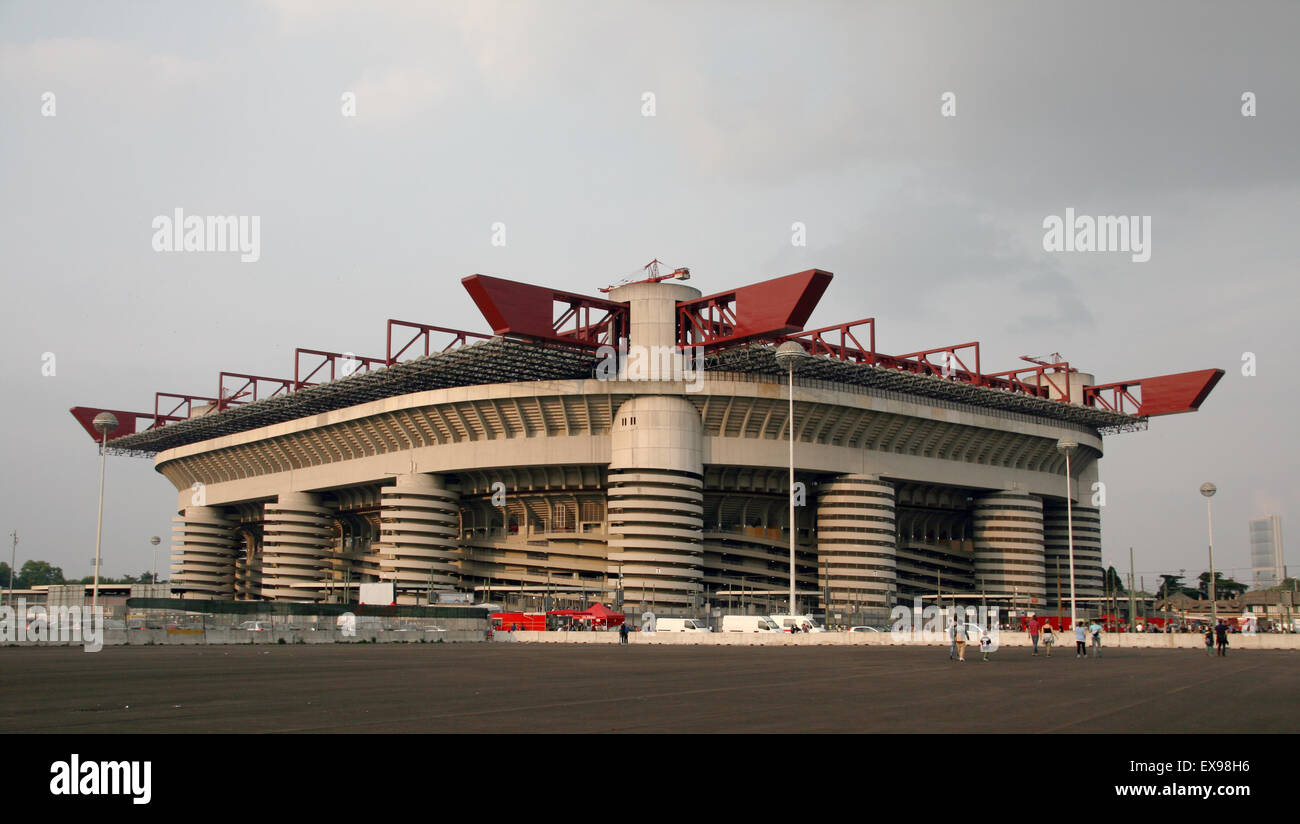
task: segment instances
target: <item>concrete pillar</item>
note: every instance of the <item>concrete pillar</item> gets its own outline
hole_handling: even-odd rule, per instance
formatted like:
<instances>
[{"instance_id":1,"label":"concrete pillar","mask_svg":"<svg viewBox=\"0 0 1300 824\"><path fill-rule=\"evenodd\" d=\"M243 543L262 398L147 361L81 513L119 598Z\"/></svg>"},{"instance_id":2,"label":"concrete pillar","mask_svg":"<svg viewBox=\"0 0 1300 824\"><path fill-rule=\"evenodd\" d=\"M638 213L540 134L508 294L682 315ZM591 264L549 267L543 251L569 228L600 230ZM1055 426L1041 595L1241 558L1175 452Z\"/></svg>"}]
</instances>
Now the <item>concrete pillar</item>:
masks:
<instances>
[{"instance_id":1,"label":"concrete pillar","mask_svg":"<svg viewBox=\"0 0 1300 824\"><path fill-rule=\"evenodd\" d=\"M696 408L682 397L642 396L625 402L615 414L611 436L611 460L608 476L608 573L613 581L623 575L624 605L631 610L644 601L657 609L684 613L696 607L702 588L703 569L702 425Z\"/></svg>"},{"instance_id":2,"label":"concrete pillar","mask_svg":"<svg viewBox=\"0 0 1300 824\"><path fill-rule=\"evenodd\" d=\"M380 537L374 548L379 558L380 580L394 582L399 593L399 603L423 603L431 584L434 591L454 588L457 582L459 551L459 494L448 489L446 479L439 475L417 473L398 476L393 484L381 490Z\"/></svg>"},{"instance_id":3,"label":"concrete pillar","mask_svg":"<svg viewBox=\"0 0 1300 824\"><path fill-rule=\"evenodd\" d=\"M235 570L234 597L238 600L262 600L262 551L260 535L252 528L239 528L235 533L237 550L241 543L245 549L244 557L236 557Z\"/></svg>"},{"instance_id":4,"label":"concrete pillar","mask_svg":"<svg viewBox=\"0 0 1300 824\"><path fill-rule=\"evenodd\" d=\"M1102 597L1104 577L1101 546L1100 513L1098 508L1075 505L1073 510L1076 597ZM1044 507L1044 540L1048 599L1055 604L1057 598L1056 575L1059 561L1062 600L1068 603L1069 593L1068 528L1067 507L1063 504L1050 503ZM1123 575L1127 583L1126 569Z\"/></svg>"},{"instance_id":5,"label":"concrete pillar","mask_svg":"<svg viewBox=\"0 0 1300 824\"><path fill-rule=\"evenodd\" d=\"M327 585L325 571L329 564L326 556L334 544L332 509L322 503L319 495L293 492L279 494L277 502L265 504L262 582L263 597L271 600L318 601L323 599Z\"/></svg>"},{"instance_id":6,"label":"concrete pillar","mask_svg":"<svg viewBox=\"0 0 1300 824\"><path fill-rule=\"evenodd\" d=\"M982 496L975 501L974 516L975 575L977 586L990 596L1018 596L1019 607L1043 610L1046 591L1042 499L1020 491L1007 491ZM1037 604L1029 604L1031 598L1038 599Z\"/></svg>"},{"instance_id":7,"label":"concrete pillar","mask_svg":"<svg viewBox=\"0 0 1300 824\"><path fill-rule=\"evenodd\" d=\"M869 476L848 474L819 485L816 510L818 575L821 592L826 592L829 577L830 607L856 609L859 605L873 611L879 611L885 621L891 607L890 596L896 589L896 557L895 492L892 484Z\"/></svg>"},{"instance_id":8,"label":"concrete pillar","mask_svg":"<svg viewBox=\"0 0 1300 824\"><path fill-rule=\"evenodd\" d=\"M235 565L238 543L236 532L237 522L223 507L191 506L185 508L173 521L171 581L176 590L195 596L217 599L232 599L234 595Z\"/></svg>"}]
</instances>

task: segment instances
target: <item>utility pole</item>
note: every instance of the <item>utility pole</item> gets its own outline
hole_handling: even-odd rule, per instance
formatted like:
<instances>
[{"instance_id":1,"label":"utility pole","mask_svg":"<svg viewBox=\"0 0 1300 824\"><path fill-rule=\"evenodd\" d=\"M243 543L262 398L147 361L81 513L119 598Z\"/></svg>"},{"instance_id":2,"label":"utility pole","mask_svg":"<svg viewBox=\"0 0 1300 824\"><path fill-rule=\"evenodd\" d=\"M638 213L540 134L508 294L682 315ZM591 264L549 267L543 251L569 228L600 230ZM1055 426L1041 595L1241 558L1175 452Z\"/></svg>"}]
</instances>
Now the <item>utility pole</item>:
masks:
<instances>
[{"instance_id":1,"label":"utility pole","mask_svg":"<svg viewBox=\"0 0 1300 824\"><path fill-rule=\"evenodd\" d=\"M825 626L829 624L831 615L829 577L829 559L824 559L824 610L825 614L823 624Z\"/></svg>"},{"instance_id":2,"label":"utility pole","mask_svg":"<svg viewBox=\"0 0 1300 824\"><path fill-rule=\"evenodd\" d=\"M1135 628L1136 615L1135 608L1134 579L1135 578L1134 563L1134 552L1133 547L1130 547L1130 564L1129 587L1130 592L1129 603L1129 616L1130 632Z\"/></svg>"},{"instance_id":3,"label":"utility pole","mask_svg":"<svg viewBox=\"0 0 1300 824\"><path fill-rule=\"evenodd\" d=\"M13 607L13 577L18 571L14 568L18 563L18 530L14 529L9 533L9 537L13 539L13 550L9 555L9 606Z\"/></svg>"},{"instance_id":4,"label":"utility pole","mask_svg":"<svg viewBox=\"0 0 1300 824\"><path fill-rule=\"evenodd\" d=\"M13 592L14 588L14 582L16 571L16 548L18 541L18 535L14 529L10 534L12 542L10 573L8 603L12 607L14 600Z\"/></svg>"},{"instance_id":5,"label":"utility pole","mask_svg":"<svg viewBox=\"0 0 1300 824\"><path fill-rule=\"evenodd\" d=\"M1056 562L1057 603L1058 607L1057 614L1058 621L1057 626L1058 630L1062 628L1062 601L1061 582L1059 557Z\"/></svg>"}]
</instances>

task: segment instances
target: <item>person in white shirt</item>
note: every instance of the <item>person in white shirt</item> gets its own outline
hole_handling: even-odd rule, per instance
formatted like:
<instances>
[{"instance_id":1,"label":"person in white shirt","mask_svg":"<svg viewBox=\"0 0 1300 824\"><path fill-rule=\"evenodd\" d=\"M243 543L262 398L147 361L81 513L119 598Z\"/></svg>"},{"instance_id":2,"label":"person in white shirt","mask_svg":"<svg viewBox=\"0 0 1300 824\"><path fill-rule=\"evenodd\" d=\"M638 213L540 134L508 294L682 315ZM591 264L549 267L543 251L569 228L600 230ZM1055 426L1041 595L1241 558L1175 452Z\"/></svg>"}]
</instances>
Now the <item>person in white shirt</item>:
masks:
<instances>
[{"instance_id":1,"label":"person in white shirt","mask_svg":"<svg viewBox=\"0 0 1300 824\"><path fill-rule=\"evenodd\" d=\"M958 655L957 661L964 662L964 652L967 641L967 632L965 624L961 622L956 622L953 628L953 639Z\"/></svg>"}]
</instances>

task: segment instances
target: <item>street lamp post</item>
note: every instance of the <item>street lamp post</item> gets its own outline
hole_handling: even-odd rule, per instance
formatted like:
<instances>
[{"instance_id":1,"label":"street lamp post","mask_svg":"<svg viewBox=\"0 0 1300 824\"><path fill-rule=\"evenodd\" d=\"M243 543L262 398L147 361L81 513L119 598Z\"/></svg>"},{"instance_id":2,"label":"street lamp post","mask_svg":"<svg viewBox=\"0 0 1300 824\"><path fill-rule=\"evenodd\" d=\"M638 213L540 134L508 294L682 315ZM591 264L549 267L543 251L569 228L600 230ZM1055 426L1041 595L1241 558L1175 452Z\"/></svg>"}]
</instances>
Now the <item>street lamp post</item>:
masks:
<instances>
[{"instance_id":1,"label":"street lamp post","mask_svg":"<svg viewBox=\"0 0 1300 824\"><path fill-rule=\"evenodd\" d=\"M97 600L101 561L102 521L106 456L106 443L108 433L116 429L118 425L118 420L115 415L110 412L101 412L94 417L92 424L95 430L101 434L101 463L99 485L96 548L94 571L94 580L92 592L92 616L97 609Z\"/></svg>"},{"instance_id":2,"label":"street lamp post","mask_svg":"<svg viewBox=\"0 0 1300 824\"><path fill-rule=\"evenodd\" d=\"M157 548L161 540L159 536L152 536L149 541L153 547L153 577L152 584L156 585L158 584L157 561Z\"/></svg>"},{"instance_id":3,"label":"street lamp post","mask_svg":"<svg viewBox=\"0 0 1300 824\"><path fill-rule=\"evenodd\" d=\"M9 587L8 600L8 604L12 607L14 599L13 595L16 560L16 546L18 542L18 535L16 531L11 531L12 546Z\"/></svg>"},{"instance_id":4,"label":"street lamp post","mask_svg":"<svg viewBox=\"0 0 1300 824\"><path fill-rule=\"evenodd\" d=\"M1207 518L1209 534L1209 595L1211 602L1211 627L1217 627L1217 598L1215 578L1213 547L1213 535L1211 499L1217 492L1217 487L1212 483L1207 482L1200 487L1200 491L1207 501Z\"/></svg>"},{"instance_id":5,"label":"street lamp post","mask_svg":"<svg viewBox=\"0 0 1300 824\"><path fill-rule=\"evenodd\" d=\"M1070 594L1070 606L1071 628L1075 627L1077 622L1076 607L1076 593L1072 515L1072 489L1071 456L1078 448L1077 442L1067 439L1060 439L1057 444L1057 448L1066 458L1067 502L1067 527Z\"/></svg>"},{"instance_id":6,"label":"street lamp post","mask_svg":"<svg viewBox=\"0 0 1300 824\"><path fill-rule=\"evenodd\" d=\"M801 344L793 341L786 341L777 348L775 356L778 365L788 370L789 384L788 416L789 440L789 516L788 525L790 533L789 542L789 607L791 616L797 614L796 605L796 540L795 517L795 478L794 445L795 438L793 396L793 377L795 368L809 356Z\"/></svg>"}]
</instances>

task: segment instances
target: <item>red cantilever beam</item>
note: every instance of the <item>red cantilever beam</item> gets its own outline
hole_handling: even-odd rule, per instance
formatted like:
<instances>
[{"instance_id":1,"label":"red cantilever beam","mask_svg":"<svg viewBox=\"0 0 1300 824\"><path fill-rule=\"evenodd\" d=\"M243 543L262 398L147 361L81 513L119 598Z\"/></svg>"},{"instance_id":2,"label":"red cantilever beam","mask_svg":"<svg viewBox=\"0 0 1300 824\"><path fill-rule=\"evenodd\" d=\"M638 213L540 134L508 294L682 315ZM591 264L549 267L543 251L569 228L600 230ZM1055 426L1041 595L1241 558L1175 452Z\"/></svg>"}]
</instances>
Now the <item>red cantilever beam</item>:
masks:
<instances>
[{"instance_id":1,"label":"red cantilever beam","mask_svg":"<svg viewBox=\"0 0 1300 824\"><path fill-rule=\"evenodd\" d=\"M1115 412L1126 412L1130 403L1137 408L1131 413L1143 417L1150 417L1196 411L1226 372L1221 369L1208 369L1084 387L1084 402L1085 406L1100 406Z\"/></svg>"},{"instance_id":2,"label":"red cantilever beam","mask_svg":"<svg viewBox=\"0 0 1300 824\"><path fill-rule=\"evenodd\" d=\"M603 344L617 345L618 339L626 334L628 309L626 304L480 274L476 274L462 279L462 283L496 335L510 334L595 348ZM557 319L556 304L564 307Z\"/></svg>"},{"instance_id":3,"label":"red cantilever beam","mask_svg":"<svg viewBox=\"0 0 1300 824\"><path fill-rule=\"evenodd\" d=\"M111 412L118 420L118 427L107 435L109 443L117 438L137 433L138 418L146 418L151 420L155 417L150 413L135 412L97 408L81 407L71 407L70 412L78 422L97 443L101 440L101 436L95 429L92 422L95 416L102 412Z\"/></svg>"},{"instance_id":4,"label":"red cantilever beam","mask_svg":"<svg viewBox=\"0 0 1300 824\"><path fill-rule=\"evenodd\" d=\"M833 274L818 268L801 272L678 303L678 344L683 347L701 345L712 349L759 339L790 335L801 330L832 280Z\"/></svg>"}]
</instances>

